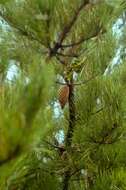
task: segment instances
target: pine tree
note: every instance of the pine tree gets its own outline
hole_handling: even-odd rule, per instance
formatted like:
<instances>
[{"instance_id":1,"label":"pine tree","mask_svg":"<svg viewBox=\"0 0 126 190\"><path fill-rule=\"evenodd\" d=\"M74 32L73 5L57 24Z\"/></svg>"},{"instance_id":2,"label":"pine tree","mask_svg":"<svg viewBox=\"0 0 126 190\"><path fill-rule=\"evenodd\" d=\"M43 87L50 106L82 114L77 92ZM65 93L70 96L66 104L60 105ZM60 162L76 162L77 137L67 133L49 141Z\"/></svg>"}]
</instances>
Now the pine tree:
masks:
<instances>
[{"instance_id":1,"label":"pine tree","mask_svg":"<svg viewBox=\"0 0 126 190\"><path fill-rule=\"evenodd\" d=\"M125 158L126 154L125 148L126 144L125 135L125 107L126 103L125 95L126 67L124 59L122 64L117 67L110 72L108 71L116 54L117 49L120 47L120 42L113 31L113 26L122 15L126 8L126 4L124 0L38 0L0 0L1 33L0 44L0 122L0 190L38 190L42 189L49 190L109 190L126 189L126 174L125 170L126 164ZM8 78L8 70L15 72L15 76ZM13 65L17 69L11 69Z\"/></svg>"}]
</instances>

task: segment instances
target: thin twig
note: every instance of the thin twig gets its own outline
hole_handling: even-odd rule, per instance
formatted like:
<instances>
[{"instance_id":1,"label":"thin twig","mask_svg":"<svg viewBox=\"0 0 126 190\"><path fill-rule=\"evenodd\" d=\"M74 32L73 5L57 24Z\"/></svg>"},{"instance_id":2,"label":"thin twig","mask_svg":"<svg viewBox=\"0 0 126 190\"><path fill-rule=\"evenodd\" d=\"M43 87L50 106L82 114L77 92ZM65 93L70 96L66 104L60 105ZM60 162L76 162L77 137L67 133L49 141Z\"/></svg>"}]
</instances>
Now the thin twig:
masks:
<instances>
[{"instance_id":1,"label":"thin twig","mask_svg":"<svg viewBox=\"0 0 126 190\"><path fill-rule=\"evenodd\" d=\"M61 48L67 48L79 45L82 43L92 39L96 37L100 34L104 34L105 32L105 30L101 32L101 28L99 28L95 33L87 37L84 37L79 40L79 41L71 43L72 44L65 44L61 45Z\"/></svg>"},{"instance_id":2,"label":"thin twig","mask_svg":"<svg viewBox=\"0 0 126 190\"><path fill-rule=\"evenodd\" d=\"M77 58L79 56L76 54L65 54L58 52L56 54L63 57L73 57Z\"/></svg>"},{"instance_id":3,"label":"thin twig","mask_svg":"<svg viewBox=\"0 0 126 190\"><path fill-rule=\"evenodd\" d=\"M79 83L73 83L72 85L76 86L77 85L85 85L86 84L97 77L99 75L96 75L96 76L89 79L85 81L83 81ZM57 84L63 85L67 85L67 83L59 82L61 81L56 81ZM71 85L70 82L69 85Z\"/></svg>"},{"instance_id":4,"label":"thin twig","mask_svg":"<svg viewBox=\"0 0 126 190\"><path fill-rule=\"evenodd\" d=\"M60 145L58 146L49 142L45 140L44 141L45 143L49 145L53 148L55 148L61 150L61 149L64 150L66 149L64 147Z\"/></svg>"},{"instance_id":5,"label":"thin twig","mask_svg":"<svg viewBox=\"0 0 126 190\"><path fill-rule=\"evenodd\" d=\"M92 115L94 115L100 112L105 108L103 107L101 108L95 112L92 113Z\"/></svg>"},{"instance_id":6,"label":"thin twig","mask_svg":"<svg viewBox=\"0 0 126 190\"><path fill-rule=\"evenodd\" d=\"M59 148L59 146L53 144L45 140L44 141L44 142L54 148Z\"/></svg>"},{"instance_id":7,"label":"thin twig","mask_svg":"<svg viewBox=\"0 0 126 190\"><path fill-rule=\"evenodd\" d=\"M65 61L64 61L59 58L60 57L56 55L57 56L55 56L56 58L61 64L65 65L66 64Z\"/></svg>"},{"instance_id":8,"label":"thin twig","mask_svg":"<svg viewBox=\"0 0 126 190\"><path fill-rule=\"evenodd\" d=\"M82 170L84 168L80 168L78 169L77 169L73 172L71 173L71 177Z\"/></svg>"}]
</instances>

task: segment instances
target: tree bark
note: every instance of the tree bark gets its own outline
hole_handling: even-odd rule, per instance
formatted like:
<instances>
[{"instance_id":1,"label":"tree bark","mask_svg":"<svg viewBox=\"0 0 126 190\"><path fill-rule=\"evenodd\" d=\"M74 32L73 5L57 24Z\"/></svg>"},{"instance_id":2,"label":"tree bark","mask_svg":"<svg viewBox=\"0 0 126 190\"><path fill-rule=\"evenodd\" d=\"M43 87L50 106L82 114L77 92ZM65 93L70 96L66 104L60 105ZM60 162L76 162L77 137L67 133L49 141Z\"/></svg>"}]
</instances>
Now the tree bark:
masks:
<instances>
[{"instance_id":1,"label":"tree bark","mask_svg":"<svg viewBox=\"0 0 126 190\"><path fill-rule=\"evenodd\" d=\"M73 133L75 125L75 107L74 92L73 79L73 75L69 85L69 97L68 101L69 105L69 125L68 130L66 135L65 144L66 150L70 150L72 142ZM69 168L65 173L64 175L63 182L63 190L68 190L69 186L70 174L71 172Z\"/></svg>"},{"instance_id":2,"label":"tree bark","mask_svg":"<svg viewBox=\"0 0 126 190\"><path fill-rule=\"evenodd\" d=\"M75 124L75 105L74 94L74 90L73 79L71 79L69 87L69 101L68 99L69 107L69 124L68 131L66 137L66 146L69 147L71 146L73 133Z\"/></svg>"}]
</instances>

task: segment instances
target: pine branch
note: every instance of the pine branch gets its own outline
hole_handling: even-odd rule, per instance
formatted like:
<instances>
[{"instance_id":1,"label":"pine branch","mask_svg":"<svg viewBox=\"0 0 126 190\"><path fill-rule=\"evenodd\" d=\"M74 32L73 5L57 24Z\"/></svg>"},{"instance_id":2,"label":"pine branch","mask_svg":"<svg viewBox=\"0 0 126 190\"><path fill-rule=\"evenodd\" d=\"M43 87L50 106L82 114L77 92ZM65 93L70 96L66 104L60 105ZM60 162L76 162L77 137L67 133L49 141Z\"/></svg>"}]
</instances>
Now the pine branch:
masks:
<instances>
[{"instance_id":1,"label":"pine branch","mask_svg":"<svg viewBox=\"0 0 126 190\"><path fill-rule=\"evenodd\" d=\"M0 12L0 16L4 21L5 19L5 23L6 21L11 27L15 29L22 35L26 37L31 40L35 41L42 45L42 41L37 38L33 33L29 32L22 27L22 28L14 22L11 18L11 17L8 16L3 14L1 10Z\"/></svg>"},{"instance_id":2,"label":"pine branch","mask_svg":"<svg viewBox=\"0 0 126 190\"><path fill-rule=\"evenodd\" d=\"M55 44L53 48L50 48L50 57L55 55L57 53L58 49L62 47L62 44L63 42L66 38L68 34L71 30L78 18L80 14L80 13L84 7L85 7L89 4L89 0L83 0L82 4L81 4L77 10L75 12L72 18L69 23L65 26L62 32L60 33L59 38Z\"/></svg>"},{"instance_id":3,"label":"pine branch","mask_svg":"<svg viewBox=\"0 0 126 190\"><path fill-rule=\"evenodd\" d=\"M80 13L84 7L88 4L89 4L89 0L84 0L83 2L77 10L76 10L74 15L70 22L65 26L59 38L59 39L58 43L61 44L62 44L62 43L68 34L71 30L73 26L77 20Z\"/></svg>"},{"instance_id":4,"label":"pine branch","mask_svg":"<svg viewBox=\"0 0 126 190\"><path fill-rule=\"evenodd\" d=\"M119 127L117 123L114 123L112 127L112 128L107 131L106 132L103 136L101 140L97 140L92 137L90 137L90 139L93 143L101 145L102 144L112 144L116 142L118 140L116 139L112 140L112 138L109 142L107 138L112 134L115 130L116 129Z\"/></svg>"}]
</instances>

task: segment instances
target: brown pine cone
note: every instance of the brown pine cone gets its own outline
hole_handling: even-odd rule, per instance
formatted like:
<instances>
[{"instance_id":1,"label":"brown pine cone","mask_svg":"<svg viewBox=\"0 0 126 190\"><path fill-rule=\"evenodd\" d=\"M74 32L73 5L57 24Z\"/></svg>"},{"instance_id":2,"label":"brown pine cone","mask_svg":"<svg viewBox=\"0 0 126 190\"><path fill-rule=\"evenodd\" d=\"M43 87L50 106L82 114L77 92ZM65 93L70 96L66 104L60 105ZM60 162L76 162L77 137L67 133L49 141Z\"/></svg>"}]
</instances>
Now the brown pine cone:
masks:
<instances>
[{"instance_id":1,"label":"brown pine cone","mask_svg":"<svg viewBox=\"0 0 126 190\"><path fill-rule=\"evenodd\" d=\"M59 89L58 98L59 101L62 109L63 109L67 102L69 97L69 87L70 86L66 85L64 86Z\"/></svg>"}]
</instances>

